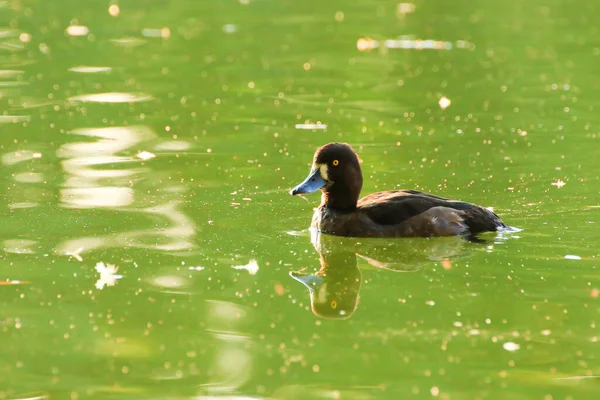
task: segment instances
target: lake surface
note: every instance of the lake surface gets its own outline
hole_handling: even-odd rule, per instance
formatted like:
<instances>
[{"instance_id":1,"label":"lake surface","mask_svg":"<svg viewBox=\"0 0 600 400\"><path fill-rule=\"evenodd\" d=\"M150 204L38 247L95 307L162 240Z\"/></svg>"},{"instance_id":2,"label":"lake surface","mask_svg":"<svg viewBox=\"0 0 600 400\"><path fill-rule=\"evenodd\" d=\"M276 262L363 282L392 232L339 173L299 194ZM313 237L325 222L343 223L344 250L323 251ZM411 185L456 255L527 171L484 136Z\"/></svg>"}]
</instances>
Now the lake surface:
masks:
<instances>
[{"instance_id":1,"label":"lake surface","mask_svg":"<svg viewBox=\"0 0 600 400\"><path fill-rule=\"evenodd\" d=\"M0 233L0 399L217 399L592 399L600 396L600 279L599 273L600 150L599 5L588 1L423 2L225 0L211 1L49 2L8 0L0 3L0 134L2 207ZM331 141L349 141L363 159L364 194L384 189L411 188L490 206L519 233L482 235L483 244L456 239L356 240L311 234L307 228L320 196L291 197L287 191L306 177L316 147Z\"/></svg>"}]
</instances>

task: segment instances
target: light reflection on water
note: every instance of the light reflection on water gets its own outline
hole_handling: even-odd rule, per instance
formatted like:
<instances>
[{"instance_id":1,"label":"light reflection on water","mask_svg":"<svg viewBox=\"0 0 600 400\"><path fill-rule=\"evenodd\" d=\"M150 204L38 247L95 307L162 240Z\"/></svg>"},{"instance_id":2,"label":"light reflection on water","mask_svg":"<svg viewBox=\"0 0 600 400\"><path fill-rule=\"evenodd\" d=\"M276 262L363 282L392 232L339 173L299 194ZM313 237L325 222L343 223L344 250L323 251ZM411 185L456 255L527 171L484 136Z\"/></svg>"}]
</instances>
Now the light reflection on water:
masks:
<instances>
[{"instance_id":1,"label":"light reflection on water","mask_svg":"<svg viewBox=\"0 0 600 400\"><path fill-rule=\"evenodd\" d=\"M176 251L191 250L194 246L192 239L196 233L196 225L194 221L178 208L178 204L172 203L165 204L153 207L139 209L130 207L126 208L114 207L121 213L138 213L159 218L165 220L159 224L160 228L139 229L106 235L96 235L88 237L80 237L66 240L57 245L56 252L60 254L65 254L83 248L85 252L97 249L114 247L151 249L163 251Z\"/></svg>"},{"instance_id":2,"label":"light reflection on water","mask_svg":"<svg viewBox=\"0 0 600 400\"><path fill-rule=\"evenodd\" d=\"M22 116L16 115L0 115L0 123L22 123L30 120L30 117L21 115Z\"/></svg>"},{"instance_id":3,"label":"light reflection on water","mask_svg":"<svg viewBox=\"0 0 600 400\"><path fill-rule=\"evenodd\" d=\"M243 386L253 376L253 358L248 349L252 347L252 341L251 337L242 333L244 326L251 322L253 310L244 306L230 302L215 300L207 300L205 304L207 315L206 330L214 336L214 360L209 367L211 382L200 385L201 390L211 393L231 393Z\"/></svg>"},{"instance_id":4,"label":"light reflection on water","mask_svg":"<svg viewBox=\"0 0 600 400\"><path fill-rule=\"evenodd\" d=\"M42 153L38 151L28 150L19 150L2 154L2 163L8 170L12 171L12 180L17 183L18 190L14 190L7 192L5 198L9 201L8 205L10 209L24 209L36 207L41 199L47 194L43 187L43 182L46 177L45 172L36 172L44 170L40 161L43 157Z\"/></svg>"},{"instance_id":5,"label":"light reflection on water","mask_svg":"<svg viewBox=\"0 0 600 400\"><path fill-rule=\"evenodd\" d=\"M32 247L38 243L34 240L20 239L10 239L3 242L3 250L6 252L20 254L32 254L36 251Z\"/></svg>"},{"instance_id":6,"label":"light reflection on water","mask_svg":"<svg viewBox=\"0 0 600 400\"><path fill-rule=\"evenodd\" d=\"M63 398L332 399L465 397L595 398L596 363L598 282L594 274L597 253L593 228L596 141L592 87L575 81L594 79L581 68L597 50L568 43L570 60L544 58L544 53L561 55L557 45L565 36L589 46L593 25L550 4L522 3L529 24L540 7L563 18L540 41L498 24L497 4L458 6L442 13L408 3L376 6L368 2L334 2L315 7L294 2L283 14L270 1L197 2L182 11L178 6L154 8L134 1L127 8L106 4L97 9L106 19L86 18L91 6L83 1L64 8L44 3L0 2L4 12L18 14L0 33L0 64L3 194L7 205L0 244L0 303L6 316L0 316L0 398ZM426 188L458 189L498 205L510 224L528 226L520 237L501 234L484 245L450 239L370 243L326 237L311 245L303 231L292 236L283 232L308 224L313 204L291 204L284 193L293 172L317 146L332 139L364 144L371 187L417 181ZM536 89L544 79L580 87L576 97L552 98ZM115 286L98 285L96 264L102 262L120 267L104 273L108 283L122 275ZM560 150L550 144L557 132L541 129L540 117L560 127ZM564 182L559 196L532 182ZM378 51L358 52L356 38L369 34L378 39L359 42ZM468 182L478 182L487 175L486 192ZM580 130L571 118L588 121ZM503 188L519 188L521 198ZM465 51L426 51L449 47ZM584 130L588 142L575 142ZM558 159L563 172L554 177ZM525 212L519 204L535 204Z\"/></svg>"},{"instance_id":7,"label":"light reflection on water","mask_svg":"<svg viewBox=\"0 0 600 400\"><path fill-rule=\"evenodd\" d=\"M111 67L89 66L76 66L78 67L74 67L67 69L72 72L83 73L108 73L112 71Z\"/></svg>"},{"instance_id":8,"label":"light reflection on water","mask_svg":"<svg viewBox=\"0 0 600 400\"><path fill-rule=\"evenodd\" d=\"M132 103L143 102L153 100L152 96L142 93L132 93L112 92L107 93L101 93L87 94L75 96L68 98L69 101L74 103L79 102L104 103Z\"/></svg>"},{"instance_id":9,"label":"light reflection on water","mask_svg":"<svg viewBox=\"0 0 600 400\"><path fill-rule=\"evenodd\" d=\"M138 164L139 160L131 156L121 156L117 154L139 144L150 140L155 137L154 133L145 127L92 128L73 130L72 134L80 135L100 139L93 142L79 142L63 144L57 152L57 156L64 159L61 164L63 169L67 175L64 185L67 189L61 189L61 198L65 206L81 208L98 207L122 207L132 204L134 200L133 190L130 186L134 176L143 174L144 169L138 168L111 169L97 168L107 165L126 163ZM121 183L128 186L115 186L101 185L101 182Z\"/></svg>"},{"instance_id":10,"label":"light reflection on water","mask_svg":"<svg viewBox=\"0 0 600 400\"><path fill-rule=\"evenodd\" d=\"M110 247L134 247L172 251L190 250L193 246L191 239L196 234L195 223L179 209L179 197L186 189L184 185L174 185L170 187L171 191L165 189L160 205L142 208L132 207L136 201L136 194L132 183L142 178L148 172L147 168L137 167L143 161L134 156L124 156L119 154L128 151L133 151L141 146L151 146L156 136L151 130L143 126L130 127L89 128L72 130L71 134L99 139L93 142L71 142L63 144L57 151L57 156L65 160L60 163L66 175L63 187L60 191L63 206L69 208L104 208L113 209L124 214L140 213L152 216L163 216L167 222L160 222L161 228L137 229L105 236L81 237L67 240L58 245L56 251L63 254L83 248L85 252L95 249ZM123 168L107 168L115 165L123 165L127 166Z\"/></svg>"}]
</instances>

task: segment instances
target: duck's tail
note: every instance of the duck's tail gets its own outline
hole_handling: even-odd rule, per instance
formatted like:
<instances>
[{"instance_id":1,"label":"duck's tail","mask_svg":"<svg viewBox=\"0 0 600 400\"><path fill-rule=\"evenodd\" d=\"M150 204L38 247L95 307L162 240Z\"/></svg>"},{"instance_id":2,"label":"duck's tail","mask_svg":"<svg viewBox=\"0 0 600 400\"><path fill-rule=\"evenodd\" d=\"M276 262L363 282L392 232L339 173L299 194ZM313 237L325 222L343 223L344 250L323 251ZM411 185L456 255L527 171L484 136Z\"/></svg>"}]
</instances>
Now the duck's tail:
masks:
<instances>
[{"instance_id":1,"label":"duck's tail","mask_svg":"<svg viewBox=\"0 0 600 400\"><path fill-rule=\"evenodd\" d=\"M480 232L496 231L508 227L492 210L474 205L470 210L466 210L464 220L465 224L469 227L469 231L473 234L482 233Z\"/></svg>"}]
</instances>

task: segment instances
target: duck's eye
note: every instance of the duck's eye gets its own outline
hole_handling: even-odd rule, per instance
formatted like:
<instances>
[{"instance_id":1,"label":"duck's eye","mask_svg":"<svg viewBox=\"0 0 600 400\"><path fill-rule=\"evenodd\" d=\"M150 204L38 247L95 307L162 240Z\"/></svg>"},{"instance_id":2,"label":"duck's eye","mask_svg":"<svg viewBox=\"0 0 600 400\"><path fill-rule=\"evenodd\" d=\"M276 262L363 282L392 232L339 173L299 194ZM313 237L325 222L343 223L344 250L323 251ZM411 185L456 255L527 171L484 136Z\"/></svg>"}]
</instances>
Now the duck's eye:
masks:
<instances>
[{"instance_id":1,"label":"duck's eye","mask_svg":"<svg viewBox=\"0 0 600 400\"><path fill-rule=\"evenodd\" d=\"M337 160L333 160L332 164L334 165L332 166L337 166L339 165L339 161Z\"/></svg>"}]
</instances>

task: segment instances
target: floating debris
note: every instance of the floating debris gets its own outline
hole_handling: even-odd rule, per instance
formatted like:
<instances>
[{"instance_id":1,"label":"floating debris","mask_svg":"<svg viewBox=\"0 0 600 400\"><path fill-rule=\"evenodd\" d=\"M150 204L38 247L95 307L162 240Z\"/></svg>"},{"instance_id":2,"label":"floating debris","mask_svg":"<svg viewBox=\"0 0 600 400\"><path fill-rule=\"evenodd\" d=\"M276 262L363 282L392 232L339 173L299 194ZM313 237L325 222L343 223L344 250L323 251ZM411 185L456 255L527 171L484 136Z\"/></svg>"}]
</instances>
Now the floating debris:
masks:
<instances>
[{"instance_id":1,"label":"floating debris","mask_svg":"<svg viewBox=\"0 0 600 400\"><path fill-rule=\"evenodd\" d=\"M396 10L397 12L397 16L401 18L405 16L407 14L414 13L416 8L414 4L412 3L399 3Z\"/></svg>"},{"instance_id":2,"label":"floating debris","mask_svg":"<svg viewBox=\"0 0 600 400\"><path fill-rule=\"evenodd\" d=\"M248 264L247 265L233 266L231 267L238 270L247 270L250 275L254 275L258 272L259 268L259 267L256 260L250 260Z\"/></svg>"},{"instance_id":3,"label":"floating debris","mask_svg":"<svg viewBox=\"0 0 600 400\"><path fill-rule=\"evenodd\" d=\"M153 37L166 39L170 37L171 33L170 29L166 27L164 27L159 29L155 28L146 28L142 30L142 36L147 37Z\"/></svg>"},{"instance_id":4,"label":"floating debris","mask_svg":"<svg viewBox=\"0 0 600 400\"><path fill-rule=\"evenodd\" d=\"M368 38L359 38L357 42L357 49L360 51L369 51L375 49L379 47L379 42L375 40Z\"/></svg>"},{"instance_id":5,"label":"floating debris","mask_svg":"<svg viewBox=\"0 0 600 400\"><path fill-rule=\"evenodd\" d=\"M512 342L506 342L503 344L503 348L507 351L513 352L518 350L520 349L520 345L516 343Z\"/></svg>"},{"instance_id":6,"label":"floating debris","mask_svg":"<svg viewBox=\"0 0 600 400\"><path fill-rule=\"evenodd\" d=\"M111 4L108 9L109 15L115 17L119 15L120 11L119 5L115 4Z\"/></svg>"},{"instance_id":7,"label":"floating debris","mask_svg":"<svg viewBox=\"0 0 600 400\"><path fill-rule=\"evenodd\" d=\"M553 83L550 87L552 91L561 90L565 91L569 91L570 89L570 85L568 84L561 84Z\"/></svg>"},{"instance_id":8,"label":"floating debris","mask_svg":"<svg viewBox=\"0 0 600 400\"><path fill-rule=\"evenodd\" d=\"M68 69L68 71L72 72L83 73L107 73L113 70L112 69L111 67L104 67L82 66L76 66L78 67L73 67Z\"/></svg>"},{"instance_id":9,"label":"floating debris","mask_svg":"<svg viewBox=\"0 0 600 400\"><path fill-rule=\"evenodd\" d=\"M146 43L146 40L134 37L122 37L124 38L110 39L110 43L111 42L118 46L131 48L139 46Z\"/></svg>"},{"instance_id":10,"label":"floating debris","mask_svg":"<svg viewBox=\"0 0 600 400\"><path fill-rule=\"evenodd\" d=\"M583 259L579 256L575 255L566 255L565 254L564 259L573 260L580 260Z\"/></svg>"},{"instance_id":11,"label":"floating debris","mask_svg":"<svg viewBox=\"0 0 600 400\"><path fill-rule=\"evenodd\" d=\"M186 286L188 284L187 280L183 277L175 275L167 275L163 276L159 276L153 279L153 283L154 285L166 288L178 288Z\"/></svg>"},{"instance_id":12,"label":"floating debris","mask_svg":"<svg viewBox=\"0 0 600 400\"><path fill-rule=\"evenodd\" d=\"M65 252L66 255L72 257L81 262L83 261L83 259L80 255L80 254L84 249L85 248L81 247L76 250L72 252L70 251Z\"/></svg>"},{"instance_id":13,"label":"floating debris","mask_svg":"<svg viewBox=\"0 0 600 400\"><path fill-rule=\"evenodd\" d=\"M190 270L201 271L205 269L205 267L201 266L190 266L188 269Z\"/></svg>"},{"instance_id":14,"label":"floating debris","mask_svg":"<svg viewBox=\"0 0 600 400\"><path fill-rule=\"evenodd\" d=\"M555 180L557 181L551 183L552 186L556 186L559 189L566 185L566 183L560 179Z\"/></svg>"},{"instance_id":15,"label":"floating debris","mask_svg":"<svg viewBox=\"0 0 600 400\"><path fill-rule=\"evenodd\" d=\"M327 124L323 124L319 121L316 123L312 123L296 124L295 127L296 129L309 130L323 130L327 129Z\"/></svg>"},{"instance_id":16,"label":"floating debris","mask_svg":"<svg viewBox=\"0 0 600 400\"><path fill-rule=\"evenodd\" d=\"M66 29L66 33L71 36L78 37L84 36L88 35L90 29L86 26L78 25L71 25Z\"/></svg>"},{"instance_id":17,"label":"floating debris","mask_svg":"<svg viewBox=\"0 0 600 400\"><path fill-rule=\"evenodd\" d=\"M48 45L44 43L40 43L38 46L39 50L42 54L46 55L50 54L51 51L49 46Z\"/></svg>"},{"instance_id":18,"label":"floating debris","mask_svg":"<svg viewBox=\"0 0 600 400\"><path fill-rule=\"evenodd\" d=\"M110 264L105 265L102 261L96 264L95 270L100 274L100 278L96 281L95 287L101 291L105 286L114 286L117 280L121 279L124 276L116 274L119 268L114 265Z\"/></svg>"},{"instance_id":19,"label":"floating debris","mask_svg":"<svg viewBox=\"0 0 600 400\"><path fill-rule=\"evenodd\" d=\"M90 30L87 26L81 25L72 25L67 28L67 35L72 36L86 36L89 32L90 34Z\"/></svg>"},{"instance_id":20,"label":"floating debris","mask_svg":"<svg viewBox=\"0 0 600 400\"><path fill-rule=\"evenodd\" d=\"M447 108L451 105L451 100L444 96L443 97L442 96L438 102L438 103L441 109L443 110Z\"/></svg>"},{"instance_id":21,"label":"floating debris","mask_svg":"<svg viewBox=\"0 0 600 400\"><path fill-rule=\"evenodd\" d=\"M7 280L5 281L0 281L0 286L5 285L19 285L28 284L30 283L26 281L14 280Z\"/></svg>"},{"instance_id":22,"label":"floating debris","mask_svg":"<svg viewBox=\"0 0 600 400\"><path fill-rule=\"evenodd\" d=\"M232 24L227 24L223 26L223 32L228 33L233 33L237 32L238 29L236 25Z\"/></svg>"},{"instance_id":23,"label":"floating debris","mask_svg":"<svg viewBox=\"0 0 600 400\"><path fill-rule=\"evenodd\" d=\"M285 294L285 290L284 286L280 283L276 283L274 286L274 290L277 295L282 296Z\"/></svg>"},{"instance_id":24,"label":"floating debris","mask_svg":"<svg viewBox=\"0 0 600 400\"><path fill-rule=\"evenodd\" d=\"M445 258L441 260L441 264L444 269L446 270L450 270L452 267L452 262L450 259L446 258Z\"/></svg>"}]
</instances>

